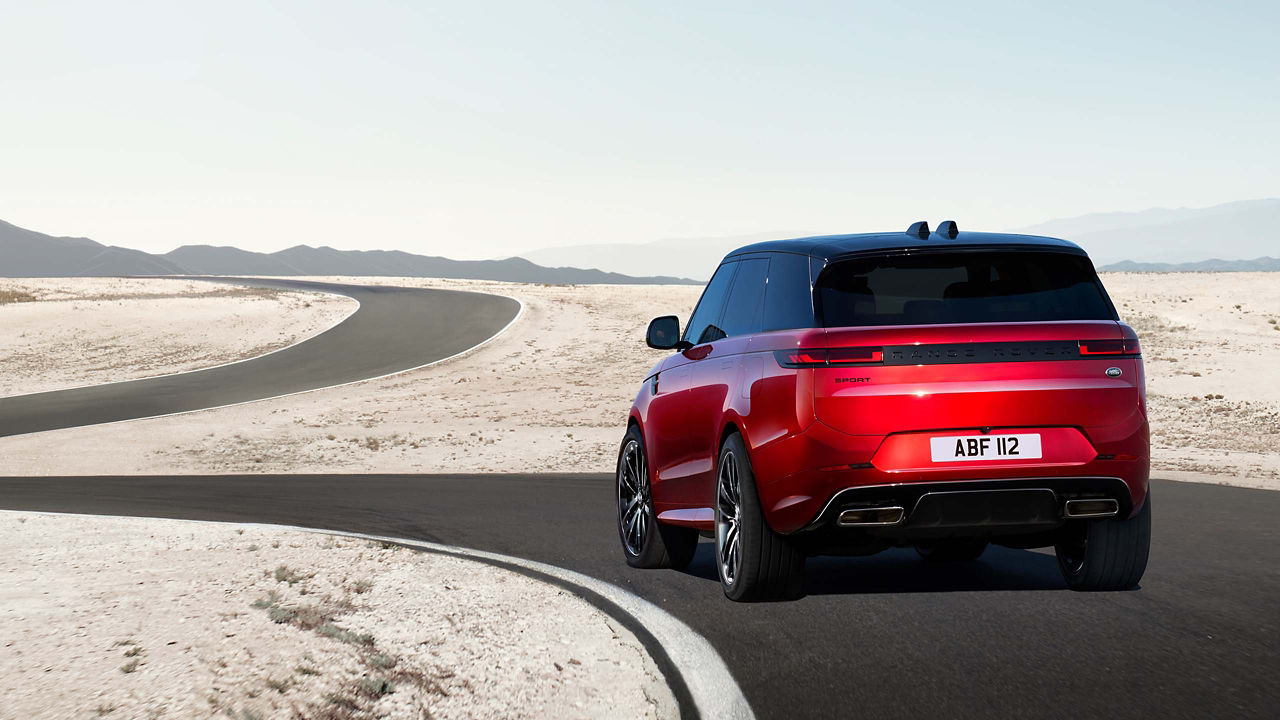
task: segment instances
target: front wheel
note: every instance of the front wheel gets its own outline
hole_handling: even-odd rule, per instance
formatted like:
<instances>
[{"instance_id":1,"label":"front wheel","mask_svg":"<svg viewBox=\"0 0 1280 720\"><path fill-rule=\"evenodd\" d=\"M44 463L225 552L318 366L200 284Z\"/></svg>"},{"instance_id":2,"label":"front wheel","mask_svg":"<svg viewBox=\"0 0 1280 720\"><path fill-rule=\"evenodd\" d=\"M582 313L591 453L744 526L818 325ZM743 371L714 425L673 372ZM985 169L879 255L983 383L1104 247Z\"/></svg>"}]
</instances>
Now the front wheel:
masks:
<instances>
[{"instance_id":1,"label":"front wheel","mask_svg":"<svg viewBox=\"0 0 1280 720\"><path fill-rule=\"evenodd\" d=\"M725 595L734 601L748 601L796 598L802 590L805 557L786 537L773 531L765 520L757 492L750 459L741 436L735 433L727 438L721 450L717 470L716 497L716 555L718 572Z\"/></svg>"},{"instance_id":2,"label":"front wheel","mask_svg":"<svg viewBox=\"0 0 1280 720\"><path fill-rule=\"evenodd\" d=\"M638 427L632 424L625 435L619 453L616 481L617 522L620 539L628 565L639 568L685 568L691 562L696 550L698 535L696 529L664 525L656 521L643 436Z\"/></svg>"},{"instance_id":3,"label":"front wheel","mask_svg":"<svg viewBox=\"0 0 1280 720\"><path fill-rule=\"evenodd\" d=\"M1144 574L1149 555L1151 524L1151 498L1149 490L1143 507L1137 515L1124 519L1119 518L1073 521L1069 523L1055 549L1061 572L1070 589L1081 591L1127 590L1136 587Z\"/></svg>"}]
</instances>

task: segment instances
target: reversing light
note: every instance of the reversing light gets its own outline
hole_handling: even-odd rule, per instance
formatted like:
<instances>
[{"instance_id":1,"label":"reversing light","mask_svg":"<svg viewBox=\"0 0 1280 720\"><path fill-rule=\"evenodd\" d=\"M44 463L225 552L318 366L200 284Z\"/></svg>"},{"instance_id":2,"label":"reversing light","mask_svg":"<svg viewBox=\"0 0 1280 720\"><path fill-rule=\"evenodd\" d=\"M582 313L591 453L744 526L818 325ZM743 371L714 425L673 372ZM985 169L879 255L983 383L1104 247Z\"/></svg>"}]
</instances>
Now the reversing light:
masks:
<instances>
[{"instance_id":1,"label":"reversing light","mask_svg":"<svg viewBox=\"0 0 1280 720\"><path fill-rule=\"evenodd\" d=\"M1079 342L1079 351L1082 356L1113 355L1140 355L1140 345L1137 339L1128 339L1126 340L1083 340Z\"/></svg>"},{"instance_id":2,"label":"reversing light","mask_svg":"<svg viewBox=\"0 0 1280 720\"><path fill-rule=\"evenodd\" d=\"M827 349L822 348L775 351L775 356L782 367L795 368L855 365L877 363L883 363L883 353L881 347L844 347Z\"/></svg>"}]
</instances>

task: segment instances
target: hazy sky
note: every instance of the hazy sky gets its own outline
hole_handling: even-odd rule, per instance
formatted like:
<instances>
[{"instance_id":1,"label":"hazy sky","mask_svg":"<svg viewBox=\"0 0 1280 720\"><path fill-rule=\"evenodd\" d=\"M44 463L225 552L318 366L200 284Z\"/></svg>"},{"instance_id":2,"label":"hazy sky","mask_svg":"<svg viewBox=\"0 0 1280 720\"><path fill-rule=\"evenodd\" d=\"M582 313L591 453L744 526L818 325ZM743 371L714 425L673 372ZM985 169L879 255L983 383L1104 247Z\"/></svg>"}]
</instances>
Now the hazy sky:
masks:
<instances>
[{"instance_id":1,"label":"hazy sky","mask_svg":"<svg viewBox=\"0 0 1280 720\"><path fill-rule=\"evenodd\" d=\"M391 248L468 258L501 256L543 246L771 231L852 232L904 228L912 220L957 218L962 228L1003 229L1085 212L1202 205L1280 195L1280 2L1028 3L683 2L33 2L0 0L0 219L41 231L161 252L186 243L232 244L266 251L303 243L349 248Z\"/></svg>"}]
</instances>

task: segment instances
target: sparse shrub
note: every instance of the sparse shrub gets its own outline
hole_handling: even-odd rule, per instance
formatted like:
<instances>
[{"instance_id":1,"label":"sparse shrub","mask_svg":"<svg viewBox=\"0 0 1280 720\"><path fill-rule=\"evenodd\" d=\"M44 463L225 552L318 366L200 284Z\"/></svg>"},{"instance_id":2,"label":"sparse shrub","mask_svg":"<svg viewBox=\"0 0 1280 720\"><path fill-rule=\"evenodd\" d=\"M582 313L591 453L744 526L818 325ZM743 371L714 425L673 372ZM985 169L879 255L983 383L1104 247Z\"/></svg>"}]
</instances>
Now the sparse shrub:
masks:
<instances>
[{"instance_id":1,"label":"sparse shrub","mask_svg":"<svg viewBox=\"0 0 1280 720\"><path fill-rule=\"evenodd\" d=\"M308 578L309 576L290 568L286 565L279 565L274 572L274 577L277 582L287 582L290 586Z\"/></svg>"},{"instance_id":2,"label":"sparse shrub","mask_svg":"<svg viewBox=\"0 0 1280 720\"><path fill-rule=\"evenodd\" d=\"M126 674L130 674L136 671L140 664L140 660L136 658L131 660L120 667L120 671Z\"/></svg>"},{"instance_id":3,"label":"sparse shrub","mask_svg":"<svg viewBox=\"0 0 1280 720\"><path fill-rule=\"evenodd\" d=\"M307 605L296 609L293 621L296 626L304 630L311 630L324 625L330 622L332 618L330 613L324 608L316 605Z\"/></svg>"},{"instance_id":4,"label":"sparse shrub","mask_svg":"<svg viewBox=\"0 0 1280 720\"><path fill-rule=\"evenodd\" d=\"M135 645L125 652L123 656L132 658L141 655L143 652L143 647Z\"/></svg>"},{"instance_id":5,"label":"sparse shrub","mask_svg":"<svg viewBox=\"0 0 1280 720\"><path fill-rule=\"evenodd\" d=\"M23 290L9 289L0 289L0 305L7 304L12 304L36 301L38 298L31 293Z\"/></svg>"},{"instance_id":6,"label":"sparse shrub","mask_svg":"<svg viewBox=\"0 0 1280 720\"><path fill-rule=\"evenodd\" d=\"M292 685L292 681L289 679L279 679L269 678L264 682L269 688L281 694L286 693Z\"/></svg>"},{"instance_id":7,"label":"sparse shrub","mask_svg":"<svg viewBox=\"0 0 1280 720\"><path fill-rule=\"evenodd\" d=\"M292 621L298 616L295 610L275 606L268 608L268 616L271 621L278 624L284 624Z\"/></svg>"},{"instance_id":8,"label":"sparse shrub","mask_svg":"<svg viewBox=\"0 0 1280 720\"><path fill-rule=\"evenodd\" d=\"M313 667L306 665L300 665L295 668L297 673L306 676L317 676L321 674L319 670Z\"/></svg>"},{"instance_id":9,"label":"sparse shrub","mask_svg":"<svg viewBox=\"0 0 1280 720\"><path fill-rule=\"evenodd\" d=\"M327 701L332 705L343 710L354 711L359 709L359 705L353 697L339 693L332 693L325 697Z\"/></svg>"},{"instance_id":10,"label":"sparse shrub","mask_svg":"<svg viewBox=\"0 0 1280 720\"><path fill-rule=\"evenodd\" d=\"M394 686L389 680L385 679L373 678L366 677L360 679L357 684L358 692L367 697L375 699L394 692Z\"/></svg>"},{"instance_id":11,"label":"sparse shrub","mask_svg":"<svg viewBox=\"0 0 1280 720\"><path fill-rule=\"evenodd\" d=\"M368 657L368 664L379 669L389 669L395 667L398 661L396 657L382 653L374 653Z\"/></svg>"}]
</instances>

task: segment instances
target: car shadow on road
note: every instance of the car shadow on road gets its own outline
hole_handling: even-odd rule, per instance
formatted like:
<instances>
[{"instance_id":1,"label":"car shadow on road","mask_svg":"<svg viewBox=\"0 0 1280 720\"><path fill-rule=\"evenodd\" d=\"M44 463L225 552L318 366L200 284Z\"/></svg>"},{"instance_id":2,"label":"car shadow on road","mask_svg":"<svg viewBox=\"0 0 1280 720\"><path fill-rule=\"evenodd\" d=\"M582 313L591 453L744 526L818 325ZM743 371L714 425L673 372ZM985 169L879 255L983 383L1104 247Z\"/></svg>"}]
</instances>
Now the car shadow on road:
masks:
<instances>
[{"instance_id":1,"label":"car shadow on road","mask_svg":"<svg viewBox=\"0 0 1280 720\"><path fill-rule=\"evenodd\" d=\"M924 561L911 548L896 548L872 556L858 557L817 557L807 560L804 594L811 595L995 591L1066 590L1055 556L1050 552L1023 550L992 546L976 561L939 564ZM701 542L694 559L685 573L712 582L718 581L715 563L714 542Z\"/></svg>"}]
</instances>

